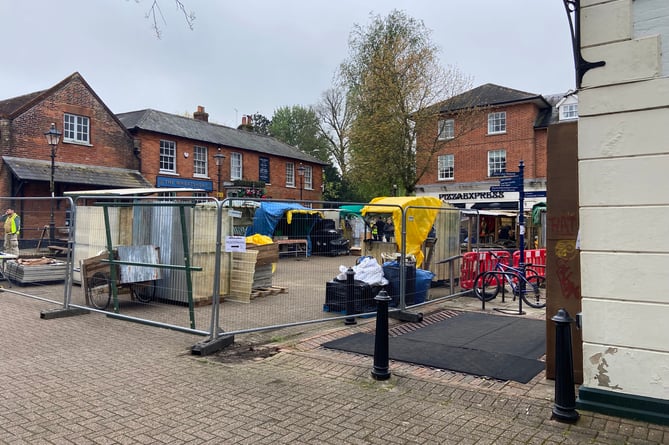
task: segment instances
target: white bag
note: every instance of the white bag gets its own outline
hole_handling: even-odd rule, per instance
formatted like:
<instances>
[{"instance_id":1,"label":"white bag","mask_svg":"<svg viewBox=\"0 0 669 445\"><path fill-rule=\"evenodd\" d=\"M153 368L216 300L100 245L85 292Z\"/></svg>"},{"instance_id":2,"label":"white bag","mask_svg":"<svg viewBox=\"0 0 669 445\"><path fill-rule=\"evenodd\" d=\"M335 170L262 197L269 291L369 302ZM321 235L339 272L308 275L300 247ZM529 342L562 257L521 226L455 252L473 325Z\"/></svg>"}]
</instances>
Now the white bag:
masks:
<instances>
[{"instance_id":1,"label":"white bag","mask_svg":"<svg viewBox=\"0 0 669 445\"><path fill-rule=\"evenodd\" d=\"M383 286L389 284L388 280L384 276L382 266L378 264L377 260L372 257L364 257L359 264L353 266L353 270L355 273L354 279L364 282L371 285L379 285ZM339 268L340 273L336 278L341 281L346 281L346 273L349 268L341 264Z\"/></svg>"}]
</instances>

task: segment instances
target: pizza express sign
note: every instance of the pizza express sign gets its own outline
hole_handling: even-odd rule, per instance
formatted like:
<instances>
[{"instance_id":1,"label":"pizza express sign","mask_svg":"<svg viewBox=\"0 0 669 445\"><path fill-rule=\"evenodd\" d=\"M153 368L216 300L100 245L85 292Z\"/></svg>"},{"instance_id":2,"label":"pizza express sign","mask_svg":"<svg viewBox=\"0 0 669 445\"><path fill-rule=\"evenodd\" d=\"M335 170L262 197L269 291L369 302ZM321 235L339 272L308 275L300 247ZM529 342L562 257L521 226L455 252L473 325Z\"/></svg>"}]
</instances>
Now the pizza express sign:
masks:
<instances>
[{"instance_id":1,"label":"pizza express sign","mask_svg":"<svg viewBox=\"0 0 669 445\"><path fill-rule=\"evenodd\" d=\"M504 192L491 192L475 192L453 193L445 193L439 194L439 198L446 201L467 200L490 199L499 199L504 198Z\"/></svg>"}]
</instances>

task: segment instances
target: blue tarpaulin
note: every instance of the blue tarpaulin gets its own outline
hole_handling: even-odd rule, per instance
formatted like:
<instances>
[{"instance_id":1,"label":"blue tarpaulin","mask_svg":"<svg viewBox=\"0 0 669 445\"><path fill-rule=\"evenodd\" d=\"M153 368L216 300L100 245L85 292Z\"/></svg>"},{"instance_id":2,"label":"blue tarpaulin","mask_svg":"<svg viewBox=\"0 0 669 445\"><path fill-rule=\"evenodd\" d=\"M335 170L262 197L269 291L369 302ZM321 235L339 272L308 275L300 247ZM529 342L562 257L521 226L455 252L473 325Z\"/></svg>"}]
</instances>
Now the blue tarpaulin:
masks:
<instances>
[{"instance_id":1,"label":"blue tarpaulin","mask_svg":"<svg viewBox=\"0 0 669 445\"><path fill-rule=\"evenodd\" d=\"M311 245L310 234L316 221L322 217L319 211L308 208L296 203L274 202L261 202L260 207L256 209L252 225L247 230L246 236L258 234L274 237L277 226L285 215L287 225L290 229L289 233L281 233L290 238L296 238L307 239L308 247L308 254L311 255Z\"/></svg>"}]
</instances>

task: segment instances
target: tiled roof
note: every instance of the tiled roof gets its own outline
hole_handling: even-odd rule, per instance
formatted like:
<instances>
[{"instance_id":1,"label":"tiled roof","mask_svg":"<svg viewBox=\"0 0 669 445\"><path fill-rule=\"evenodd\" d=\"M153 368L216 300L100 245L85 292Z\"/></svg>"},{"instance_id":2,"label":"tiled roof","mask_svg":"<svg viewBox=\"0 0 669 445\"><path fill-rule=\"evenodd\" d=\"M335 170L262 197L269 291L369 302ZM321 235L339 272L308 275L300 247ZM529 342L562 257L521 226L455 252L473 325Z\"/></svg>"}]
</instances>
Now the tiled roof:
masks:
<instances>
[{"instance_id":1,"label":"tiled roof","mask_svg":"<svg viewBox=\"0 0 669 445\"><path fill-rule=\"evenodd\" d=\"M317 164L326 165L326 163L274 138L243 130L239 130L217 124L149 109L130 112L116 115L129 131L137 129L175 136L227 147L247 150L284 157Z\"/></svg>"},{"instance_id":2,"label":"tiled roof","mask_svg":"<svg viewBox=\"0 0 669 445\"><path fill-rule=\"evenodd\" d=\"M559 122L559 111L556 106L559 101L570 93L561 93L557 94L542 95L548 104L550 104L550 108L546 108L541 110L539 114L535 123L535 128L545 128L552 124Z\"/></svg>"},{"instance_id":3,"label":"tiled roof","mask_svg":"<svg viewBox=\"0 0 669 445\"><path fill-rule=\"evenodd\" d=\"M9 118L15 113L22 108L30 103L35 99L47 91L45 90L43 91L39 91L16 97L0 101L0 118Z\"/></svg>"},{"instance_id":4,"label":"tiled roof","mask_svg":"<svg viewBox=\"0 0 669 445\"><path fill-rule=\"evenodd\" d=\"M54 181L59 183L82 184L87 184L105 187L124 188L151 187L150 183L136 170L89 165L56 162L54 172ZM2 159L16 177L23 180L29 180L50 181L51 167L50 161L37 160L5 156Z\"/></svg>"},{"instance_id":5,"label":"tiled roof","mask_svg":"<svg viewBox=\"0 0 669 445\"><path fill-rule=\"evenodd\" d=\"M493 84L488 83L453 97L447 100L441 104L440 112L446 113L468 108L493 106L497 106L525 102L534 102L541 108L550 106L542 96L532 93L517 90Z\"/></svg>"}]
</instances>

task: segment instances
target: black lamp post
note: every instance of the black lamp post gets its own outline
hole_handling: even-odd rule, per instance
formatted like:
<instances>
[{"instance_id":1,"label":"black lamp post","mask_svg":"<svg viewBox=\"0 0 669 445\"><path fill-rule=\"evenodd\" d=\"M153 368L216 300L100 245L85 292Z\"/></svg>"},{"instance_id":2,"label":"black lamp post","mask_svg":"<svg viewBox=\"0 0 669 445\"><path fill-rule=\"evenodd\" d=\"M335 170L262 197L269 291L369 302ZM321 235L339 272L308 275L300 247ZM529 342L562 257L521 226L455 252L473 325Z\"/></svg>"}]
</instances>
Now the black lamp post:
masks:
<instances>
[{"instance_id":1,"label":"black lamp post","mask_svg":"<svg viewBox=\"0 0 669 445\"><path fill-rule=\"evenodd\" d=\"M300 178L300 201L302 201L303 197L303 180L306 168L301 162L297 169L298 173L298 175Z\"/></svg>"},{"instance_id":2,"label":"black lamp post","mask_svg":"<svg viewBox=\"0 0 669 445\"><path fill-rule=\"evenodd\" d=\"M226 156L219 151L218 153L214 155L215 161L217 168L217 197L220 198L221 196L221 167Z\"/></svg>"},{"instance_id":3,"label":"black lamp post","mask_svg":"<svg viewBox=\"0 0 669 445\"><path fill-rule=\"evenodd\" d=\"M54 177L55 169L55 158L58 144L62 133L57 130L55 123L52 123L48 132L44 133L47 142L51 148L51 159L50 182L51 205L50 210L49 233L50 241L52 244L55 237L55 221L54 217L55 191Z\"/></svg>"}]
</instances>

